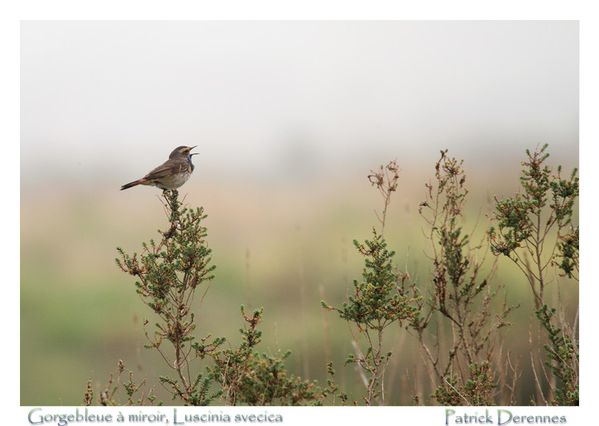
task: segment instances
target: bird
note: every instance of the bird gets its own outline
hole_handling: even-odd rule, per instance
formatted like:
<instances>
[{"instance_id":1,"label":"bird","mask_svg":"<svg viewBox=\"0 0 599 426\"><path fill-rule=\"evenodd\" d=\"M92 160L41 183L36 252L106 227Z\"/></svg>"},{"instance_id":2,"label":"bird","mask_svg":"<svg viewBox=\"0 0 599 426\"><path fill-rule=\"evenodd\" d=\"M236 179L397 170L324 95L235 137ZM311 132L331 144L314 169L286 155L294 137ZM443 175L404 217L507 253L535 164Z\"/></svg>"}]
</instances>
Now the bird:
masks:
<instances>
[{"instance_id":1,"label":"bird","mask_svg":"<svg viewBox=\"0 0 599 426\"><path fill-rule=\"evenodd\" d=\"M169 190L174 190L180 187L188 180L194 169L192 161L192 156L198 154L189 152L197 146L179 146L171 152L167 161L152 170L143 177L129 183L122 185L120 189L123 190L139 185L143 185L156 186L164 191Z\"/></svg>"}]
</instances>

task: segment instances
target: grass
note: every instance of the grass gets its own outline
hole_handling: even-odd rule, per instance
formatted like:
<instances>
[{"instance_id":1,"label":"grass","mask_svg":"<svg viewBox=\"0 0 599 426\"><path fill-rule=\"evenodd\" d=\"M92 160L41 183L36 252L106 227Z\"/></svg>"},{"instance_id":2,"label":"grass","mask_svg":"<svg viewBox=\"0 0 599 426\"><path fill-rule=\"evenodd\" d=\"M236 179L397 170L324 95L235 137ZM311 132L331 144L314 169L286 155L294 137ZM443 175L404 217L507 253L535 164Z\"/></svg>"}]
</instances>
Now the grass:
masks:
<instances>
[{"instance_id":1,"label":"grass","mask_svg":"<svg viewBox=\"0 0 599 426\"><path fill-rule=\"evenodd\" d=\"M299 200L286 193L271 194L269 189L242 194L234 187L200 191L189 188L188 202L193 205L204 205L208 212L209 241L218 268L199 319L201 329L230 338L232 348L240 342L238 308L240 304L264 307L261 350L273 355L282 347L293 351L286 364L291 373L303 375L308 365L309 378L326 382L326 360L334 361L338 385L357 399L364 389L359 376L351 367L342 367L347 354L353 351L345 323L328 318L329 333L325 332L320 304L322 286L330 304L341 304L351 287L351 280L360 275L362 258L352 249L351 240L368 238L374 218L372 211L377 202L366 183L351 183ZM109 192L100 192L93 195L67 192L49 203L44 215L34 215L34 203L45 203L43 199L24 197L22 207L21 278L21 402L26 405L81 404L87 377L93 377L96 390L119 358L125 359L129 368L149 376L161 371L160 359L142 348L141 322L147 313L132 290L130 280L113 267L114 247L118 244L133 250L165 221L159 202L150 191L132 195L132 200L124 200ZM401 182L397 202L391 204L385 233L398 265L408 270L416 282L424 282L430 272L416 208L424 189ZM516 267L505 263L499 270L495 280L505 284L509 302L524 306L512 314L513 325L505 336L506 349L511 350L522 367L521 388L517 396L517 403L530 404L532 374L527 364L529 323L534 319L531 296ZM391 330L390 347L401 347L401 357L392 358L388 367L395 381L385 403L396 405L412 405L414 392L420 393L427 404L432 390L425 379L425 370L414 367L422 363L417 344L398 330ZM471 227L480 221L473 238L483 237L488 222L483 213L489 211L486 188L473 186L464 226ZM578 285L566 278L556 277L562 291L562 304L572 316L578 304ZM246 256L249 249L250 294L246 288L248 271ZM498 194L513 192L513 186L495 188ZM217 192L230 194L231 201L220 201ZM262 200L263 204L246 209L253 199ZM556 284L547 289L554 301ZM303 290L305 303L299 303Z\"/></svg>"}]
</instances>

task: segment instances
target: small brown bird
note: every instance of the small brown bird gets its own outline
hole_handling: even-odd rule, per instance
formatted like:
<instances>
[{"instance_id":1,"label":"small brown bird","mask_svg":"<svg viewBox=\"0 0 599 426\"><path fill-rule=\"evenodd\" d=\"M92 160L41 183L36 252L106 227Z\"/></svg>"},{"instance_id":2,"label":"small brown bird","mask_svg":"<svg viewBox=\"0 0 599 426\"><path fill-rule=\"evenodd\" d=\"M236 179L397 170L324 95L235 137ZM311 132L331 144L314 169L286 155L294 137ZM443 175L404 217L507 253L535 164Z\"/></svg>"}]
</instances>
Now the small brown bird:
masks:
<instances>
[{"instance_id":1,"label":"small brown bird","mask_svg":"<svg viewBox=\"0 0 599 426\"><path fill-rule=\"evenodd\" d=\"M154 169L142 178L126 184L121 187L121 191L138 185L146 185L155 186L163 190L174 190L184 184L189 178L194 169L192 162L192 156L198 154L189 152L196 147L179 146L172 151L167 161Z\"/></svg>"}]
</instances>

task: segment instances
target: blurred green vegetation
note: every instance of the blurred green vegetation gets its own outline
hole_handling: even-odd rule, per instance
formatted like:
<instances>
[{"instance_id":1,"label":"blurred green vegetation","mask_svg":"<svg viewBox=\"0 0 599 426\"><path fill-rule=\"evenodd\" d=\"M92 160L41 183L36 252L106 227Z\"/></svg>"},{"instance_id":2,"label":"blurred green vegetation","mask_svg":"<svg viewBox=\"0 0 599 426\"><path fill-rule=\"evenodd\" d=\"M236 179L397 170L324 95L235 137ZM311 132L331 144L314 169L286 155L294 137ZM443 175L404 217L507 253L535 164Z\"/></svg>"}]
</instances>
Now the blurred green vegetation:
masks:
<instances>
[{"instance_id":1,"label":"blurred green vegetation","mask_svg":"<svg viewBox=\"0 0 599 426\"><path fill-rule=\"evenodd\" d=\"M347 354L352 353L350 330L345 322L320 307L320 299L339 305L362 270L361 257L355 252L351 240L367 238L376 222L373 209L381 207L377 192L369 187L365 176L352 182L336 181L265 187L248 185L242 188L229 183L191 182L183 188L187 204L206 207L209 244L213 250L217 274L202 305L196 299L198 335L213 334L237 343L241 321L239 305L265 308L262 351L273 353L290 348L289 369L308 378L325 380L327 361L333 360L340 386L358 400L364 389L354 368L343 365ZM142 322L150 314L139 300L130 277L120 272L114 263L117 245L128 251L139 250L141 242L157 236L156 231L167 223L156 189L144 188L123 192L98 186L90 188L64 188L61 194L29 190L22 193L21 216L21 404L26 405L81 405L87 379L92 378L95 389L101 389L119 358L140 377L156 377L165 369L156 353L145 349ZM402 178L388 214L386 234L390 247L397 252L396 261L423 289L430 283L430 272L422 221L416 210L424 196L424 183L433 170L427 167L418 172L419 180ZM510 318L514 325L504 330L505 346L521 370L519 403L528 404L533 393L529 359L529 333L535 320L528 285L512 263L500 258L496 282L506 285L507 302L522 305ZM385 379L389 403L409 406L415 393L431 394L416 340L404 330L392 330L391 344L394 354ZM483 239L492 195L515 191L517 180L515 172L513 178L493 181L473 180L466 219L476 238ZM578 307L578 284L557 276L551 286L557 306L567 306L567 315L574 316ZM156 382L157 395L170 403Z\"/></svg>"}]
</instances>

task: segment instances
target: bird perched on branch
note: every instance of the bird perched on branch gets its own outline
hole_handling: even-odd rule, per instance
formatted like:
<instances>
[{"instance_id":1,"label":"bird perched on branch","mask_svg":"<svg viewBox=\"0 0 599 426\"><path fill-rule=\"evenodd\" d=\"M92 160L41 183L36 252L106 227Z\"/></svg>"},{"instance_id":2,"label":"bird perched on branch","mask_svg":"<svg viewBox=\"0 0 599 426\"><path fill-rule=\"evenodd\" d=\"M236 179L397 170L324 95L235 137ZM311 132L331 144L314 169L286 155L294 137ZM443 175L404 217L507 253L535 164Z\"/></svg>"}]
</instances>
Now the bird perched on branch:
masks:
<instances>
[{"instance_id":1,"label":"bird perched on branch","mask_svg":"<svg viewBox=\"0 0 599 426\"><path fill-rule=\"evenodd\" d=\"M155 168L142 178L126 184L121 187L121 191L138 185L144 185L155 186L163 190L173 190L178 188L186 182L189 178L194 169L192 162L192 156L198 154L189 152L197 146L190 147L186 146L179 146L172 151L168 160L161 165Z\"/></svg>"}]
</instances>

